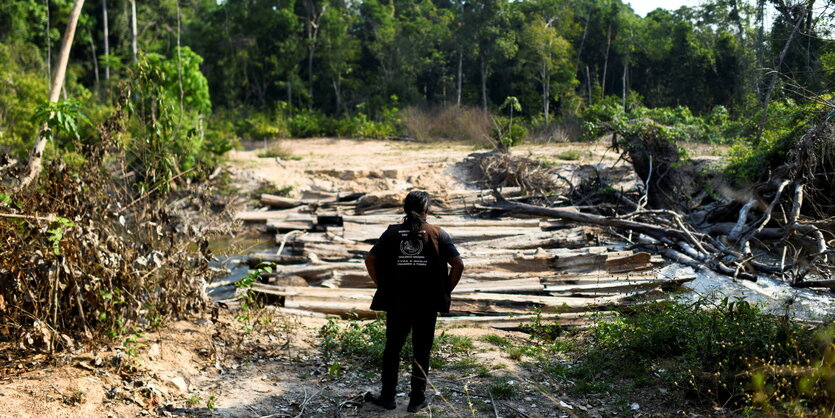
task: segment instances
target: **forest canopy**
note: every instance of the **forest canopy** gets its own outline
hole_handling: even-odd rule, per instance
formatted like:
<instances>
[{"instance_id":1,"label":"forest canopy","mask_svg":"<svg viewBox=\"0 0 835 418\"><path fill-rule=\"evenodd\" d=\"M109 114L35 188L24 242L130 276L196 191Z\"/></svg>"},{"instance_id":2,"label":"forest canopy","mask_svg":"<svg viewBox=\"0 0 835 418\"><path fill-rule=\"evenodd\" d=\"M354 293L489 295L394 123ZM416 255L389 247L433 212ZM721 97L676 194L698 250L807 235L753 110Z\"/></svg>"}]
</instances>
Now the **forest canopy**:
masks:
<instances>
[{"instance_id":1,"label":"forest canopy","mask_svg":"<svg viewBox=\"0 0 835 418\"><path fill-rule=\"evenodd\" d=\"M160 82L179 111L207 116L215 112L201 138L297 136L328 135L378 137L394 136L402 131L401 109L467 106L505 115L502 105L512 96L529 129L576 121L603 109L628 113L637 109L669 108L668 116L685 112L722 128L721 139L712 134L694 139L734 143L739 138L759 139L786 127L757 123L769 100L779 123L793 107L831 90L835 76L835 48L831 42L833 10L827 2L811 0L711 0L672 11L659 8L642 18L621 0L406 0L164 0L135 2L131 0L86 0L70 60L63 98L84 102L89 113L99 114L112 105L118 81L135 79L137 59L145 59L165 73ZM8 149L24 154L36 131L30 116L46 91L58 43L73 1L11 0L0 5L0 141ZM731 127L726 121L749 121Z\"/></svg>"}]
</instances>

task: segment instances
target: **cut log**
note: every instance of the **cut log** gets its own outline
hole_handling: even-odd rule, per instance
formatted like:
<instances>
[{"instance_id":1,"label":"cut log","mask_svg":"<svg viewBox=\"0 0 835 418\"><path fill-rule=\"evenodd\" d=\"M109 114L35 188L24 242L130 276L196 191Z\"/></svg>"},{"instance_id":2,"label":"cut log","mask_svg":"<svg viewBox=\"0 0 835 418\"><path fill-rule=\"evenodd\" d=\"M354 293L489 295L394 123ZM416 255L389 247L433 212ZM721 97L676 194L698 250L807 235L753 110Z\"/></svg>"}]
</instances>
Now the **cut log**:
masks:
<instances>
[{"instance_id":1,"label":"cut log","mask_svg":"<svg viewBox=\"0 0 835 418\"><path fill-rule=\"evenodd\" d=\"M588 241L585 230L581 228L572 228L567 230L536 232L504 238L487 240L470 243L466 243L463 247L471 250L488 248L499 249L521 249L552 248L579 248L588 245ZM456 236L451 234L455 242Z\"/></svg>"},{"instance_id":2,"label":"cut log","mask_svg":"<svg viewBox=\"0 0 835 418\"><path fill-rule=\"evenodd\" d=\"M663 289L673 288L686 282L694 280L696 278L692 276L677 279L645 280L611 281L596 283L574 284L550 285L545 286L545 291L550 293L553 296L565 296L560 294L570 293L609 292L627 292L659 287Z\"/></svg>"},{"instance_id":3,"label":"cut log","mask_svg":"<svg viewBox=\"0 0 835 418\"><path fill-rule=\"evenodd\" d=\"M827 288L835 292L835 280L819 280L817 281L805 281L791 284L792 287L797 288Z\"/></svg>"},{"instance_id":4,"label":"cut log","mask_svg":"<svg viewBox=\"0 0 835 418\"><path fill-rule=\"evenodd\" d=\"M246 262L249 267L254 268L263 263L270 263L282 265L302 264L309 263L310 259L304 256L293 256L269 254L255 254L248 256Z\"/></svg>"},{"instance_id":5,"label":"cut log","mask_svg":"<svg viewBox=\"0 0 835 418\"><path fill-rule=\"evenodd\" d=\"M438 323L445 325L462 325L486 327L501 329L518 329L520 326L537 320L545 322L556 322L562 327L586 327L598 321L607 319L611 317L612 313L608 311L601 311L592 313L585 312L575 313L544 314L536 315L527 314L508 316L462 316L438 317Z\"/></svg>"},{"instance_id":6,"label":"cut log","mask_svg":"<svg viewBox=\"0 0 835 418\"><path fill-rule=\"evenodd\" d=\"M651 261L651 254L644 252L639 253L622 257L608 258L605 263L606 270L611 273L618 273L632 271L636 271L652 269L653 265Z\"/></svg>"},{"instance_id":7,"label":"cut log","mask_svg":"<svg viewBox=\"0 0 835 418\"><path fill-rule=\"evenodd\" d=\"M618 303L622 300L623 296L588 298L501 294L503 293L453 292L451 312L492 313L528 313L531 307L537 307L544 312L586 311L601 306ZM368 316L372 312L368 309L375 289L326 288L314 287L279 287L257 283L252 286L253 292L283 297L285 307L295 308L342 315L353 314Z\"/></svg>"},{"instance_id":8,"label":"cut log","mask_svg":"<svg viewBox=\"0 0 835 418\"><path fill-rule=\"evenodd\" d=\"M538 225L533 227L504 227L496 226L492 227L474 226L454 226L444 227L444 230L453 238L454 242L458 243L470 241L480 241L493 238L501 237L522 236L526 237L531 234L540 232ZM374 243L381 235L385 230L385 226L374 224L360 224L349 222L344 223L344 238L352 241Z\"/></svg>"},{"instance_id":9,"label":"cut log","mask_svg":"<svg viewBox=\"0 0 835 418\"><path fill-rule=\"evenodd\" d=\"M263 205L271 207L277 209L287 209L296 207L305 204L303 200L290 198L269 194L261 194L260 200Z\"/></svg>"}]
</instances>

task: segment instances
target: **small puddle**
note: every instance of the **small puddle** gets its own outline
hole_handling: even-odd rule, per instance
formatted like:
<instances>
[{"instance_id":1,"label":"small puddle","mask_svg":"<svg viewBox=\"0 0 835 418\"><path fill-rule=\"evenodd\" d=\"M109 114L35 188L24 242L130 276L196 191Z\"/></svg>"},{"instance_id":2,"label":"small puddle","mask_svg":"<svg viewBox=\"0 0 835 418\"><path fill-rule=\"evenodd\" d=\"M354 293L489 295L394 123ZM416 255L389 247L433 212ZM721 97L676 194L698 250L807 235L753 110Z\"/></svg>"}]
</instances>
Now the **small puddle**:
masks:
<instances>
[{"instance_id":1,"label":"small puddle","mask_svg":"<svg viewBox=\"0 0 835 418\"><path fill-rule=\"evenodd\" d=\"M207 290L207 295L214 300L225 300L235 296L236 290L234 283L242 279L249 271L246 261L248 255L257 251L276 248L270 237L258 234L240 234L232 237L220 237L210 242L209 247L216 259L210 262L210 267L226 272L225 274L221 273L209 286Z\"/></svg>"}]
</instances>

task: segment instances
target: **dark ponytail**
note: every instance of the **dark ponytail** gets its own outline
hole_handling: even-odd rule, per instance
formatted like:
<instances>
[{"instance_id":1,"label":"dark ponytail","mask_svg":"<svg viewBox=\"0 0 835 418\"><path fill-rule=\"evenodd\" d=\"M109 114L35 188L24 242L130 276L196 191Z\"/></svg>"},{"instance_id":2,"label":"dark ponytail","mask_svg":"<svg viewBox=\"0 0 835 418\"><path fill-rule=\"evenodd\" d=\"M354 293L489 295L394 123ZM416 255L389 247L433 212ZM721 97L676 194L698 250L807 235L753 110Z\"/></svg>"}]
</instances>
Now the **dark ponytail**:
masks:
<instances>
[{"instance_id":1,"label":"dark ponytail","mask_svg":"<svg viewBox=\"0 0 835 418\"><path fill-rule=\"evenodd\" d=\"M410 229L410 238L417 239L426 221L423 217L423 214L429 211L431 200L429 194L424 191L413 191L408 194L404 200L403 208L405 213L404 224Z\"/></svg>"}]
</instances>

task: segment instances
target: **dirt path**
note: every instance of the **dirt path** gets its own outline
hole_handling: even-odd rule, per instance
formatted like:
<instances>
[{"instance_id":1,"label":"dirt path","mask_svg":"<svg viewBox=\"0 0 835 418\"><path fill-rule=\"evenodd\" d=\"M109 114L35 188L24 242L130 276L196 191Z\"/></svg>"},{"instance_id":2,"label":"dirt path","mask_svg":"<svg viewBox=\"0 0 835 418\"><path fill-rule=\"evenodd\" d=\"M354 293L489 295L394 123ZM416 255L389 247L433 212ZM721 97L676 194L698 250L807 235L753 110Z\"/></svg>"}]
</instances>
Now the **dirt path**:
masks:
<instances>
[{"instance_id":1,"label":"dirt path","mask_svg":"<svg viewBox=\"0 0 835 418\"><path fill-rule=\"evenodd\" d=\"M350 328L344 320L335 323L343 328L329 339L319 334L327 319L288 315L269 308L245 314L220 309L214 319L211 314L172 323L129 342L92 352L82 350L62 356L61 362L44 367L45 357L19 361L19 366L0 376L0 416L126 416L147 415L232 416L403 416L407 401L408 375L401 371L397 411L387 412L362 403L361 394L378 390L378 376L374 365L364 364L356 353L326 355L322 342L345 336L358 338L365 334ZM570 347L561 352L551 348L511 349L530 339L526 333L468 327L438 329L431 393L432 407L424 413L433 416L571 416L634 415L636 409L628 398L576 394L571 379L558 379L543 367L571 368ZM404 190L415 187L439 191L469 187L455 164L477 149L465 144L422 144L374 141L311 139L283 141L283 146L292 152L292 159L259 158L263 144L251 144L230 153L228 164L232 185L247 196L266 183L275 190L290 187L292 196L315 196L317 192L337 193ZM517 147L513 152L552 162L570 164L613 164L618 158L601 144L555 144ZM654 392L640 393L641 408L675 413L678 407ZM491 399L491 393L501 394L502 399Z\"/></svg>"}]
</instances>

